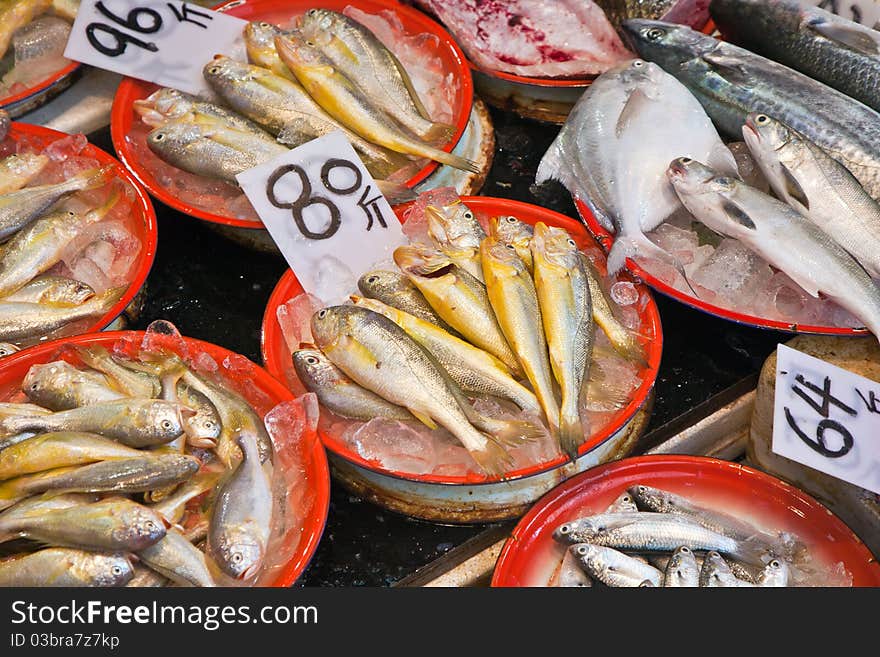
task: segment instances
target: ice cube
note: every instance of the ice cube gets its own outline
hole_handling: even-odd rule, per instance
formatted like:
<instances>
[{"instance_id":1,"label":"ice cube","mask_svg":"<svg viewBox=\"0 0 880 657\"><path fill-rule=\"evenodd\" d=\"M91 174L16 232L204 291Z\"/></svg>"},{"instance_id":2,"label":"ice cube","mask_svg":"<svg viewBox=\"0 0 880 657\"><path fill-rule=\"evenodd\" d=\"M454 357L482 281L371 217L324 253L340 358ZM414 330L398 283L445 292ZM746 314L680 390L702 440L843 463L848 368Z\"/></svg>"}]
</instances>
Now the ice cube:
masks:
<instances>
[{"instance_id":1,"label":"ice cube","mask_svg":"<svg viewBox=\"0 0 880 657\"><path fill-rule=\"evenodd\" d=\"M387 469L410 474L425 474L431 472L435 463L434 445L428 430L401 422L384 418L374 418L357 429L350 438L352 447L365 459L378 462Z\"/></svg>"},{"instance_id":2,"label":"ice cube","mask_svg":"<svg viewBox=\"0 0 880 657\"><path fill-rule=\"evenodd\" d=\"M58 162L62 162L73 156L78 156L88 144L87 138L82 134L75 134L57 140L52 143L46 148L44 152L52 160Z\"/></svg>"},{"instance_id":3,"label":"ice cube","mask_svg":"<svg viewBox=\"0 0 880 657\"><path fill-rule=\"evenodd\" d=\"M738 241L730 238L725 238L706 261L691 277L691 282L713 292L726 301L729 305L746 303L748 297L753 297L756 291L755 284L763 263L760 257L755 254Z\"/></svg>"},{"instance_id":4,"label":"ice cube","mask_svg":"<svg viewBox=\"0 0 880 657\"><path fill-rule=\"evenodd\" d=\"M299 349L301 344L314 344L314 339L311 332L311 317L324 306L323 302L315 296L306 293L302 293L278 307L276 315L286 342L291 353Z\"/></svg>"},{"instance_id":5,"label":"ice cube","mask_svg":"<svg viewBox=\"0 0 880 657\"><path fill-rule=\"evenodd\" d=\"M623 307L633 305L638 301L639 297L638 291L632 283L628 281L618 281L611 286L610 295L613 301L618 305Z\"/></svg>"},{"instance_id":6,"label":"ice cube","mask_svg":"<svg viewBox=\"0 0 880 657\"><path fill-rule=\"evenodd\" d=\"M691 253L697 248L699 240L697 234L690 229L678 227L666 222L664 222L648 235L659 246L671 254L675 254L679 252L686 253Z\"/></svg>"}]
</instances>

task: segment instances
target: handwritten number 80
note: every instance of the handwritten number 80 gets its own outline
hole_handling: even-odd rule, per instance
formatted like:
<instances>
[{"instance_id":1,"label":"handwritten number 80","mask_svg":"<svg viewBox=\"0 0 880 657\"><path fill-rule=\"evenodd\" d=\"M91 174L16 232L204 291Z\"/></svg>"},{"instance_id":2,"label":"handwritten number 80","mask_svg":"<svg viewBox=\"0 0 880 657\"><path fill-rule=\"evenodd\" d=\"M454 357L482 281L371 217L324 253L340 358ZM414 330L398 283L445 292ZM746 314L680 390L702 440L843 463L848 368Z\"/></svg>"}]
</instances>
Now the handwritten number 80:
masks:
<instances>
[{"instance_id":1,"label":"handwritten number 80","mask_svg":"<svg viewBox=\"0 0 880 657\"><path fill-rule=\"evenodd\" d=\"M90 23L86 29L87 39L94 48L106 56L115 57L124 53L129 43L153 52L159 51L156 44L139 39L116 28L102 23ZM144 34L151 34L159 31L162 26L162 17L156 10L145 8L138 8L131 10L125 18L119 16L110 11L100 0L95 6L99 12L115 23L127 29ZM101 42L98 37L99 32L113 37L113 45L108 46ZM146 18L146 23L141 25L141 17Z\"/></svg>"}]
</instances>

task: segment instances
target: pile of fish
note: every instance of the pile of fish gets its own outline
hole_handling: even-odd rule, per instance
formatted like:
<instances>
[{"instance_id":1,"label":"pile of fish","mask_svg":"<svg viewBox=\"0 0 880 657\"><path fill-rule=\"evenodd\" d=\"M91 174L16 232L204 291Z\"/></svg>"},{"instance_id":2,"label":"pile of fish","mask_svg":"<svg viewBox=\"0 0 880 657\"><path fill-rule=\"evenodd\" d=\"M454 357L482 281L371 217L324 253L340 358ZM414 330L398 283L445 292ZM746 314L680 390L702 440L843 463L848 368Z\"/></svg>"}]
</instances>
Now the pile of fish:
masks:
<instances>
[{"instance_id":1,"label":"pile of fish","mask_svg":"<svg viewBox=\"0 0 880 657\"><path fill-rule=\"evenodd\" d=\"M561 450L573 458L591 429L587 416L590 376L595 322L603 329L599 355L606 363L623 361L636 370L645 363L637 335L615 316L601 276L565 230L539 223L533 227L512 216L492 217L487 234L472 210L453 194L444 204L426 205L427 236L395 250L396 270L367 271L359 280L360 296L352 296L353 305L311 308L310 331L289 337L297 378L335 415L368 423L355 428L352 443L363 445L371 429L383 435L383 443L393 451L396 442L386 437L391 432L416 437L405 450L428 461L445 438L422 439L405 425L421 423L430 430L441 428L464 448L467 460L489 475L500 475L514 465L508 447L512 452L546 436L552 442L551 451L533 462L549 461ZM449 459L440 458L426 470L450 465ZM631 398L632 387L625 388L624 399ZM296 350L300 341L315 343ZM419 222L411 215L405 227Z\"/></svg>"},{"instance_id":2,"label":"pile of fish","mask_svg":"<svg viewBox=\"0 0 880 657\"><path fill-rule=\"evenodd\" d=\"M628 20L623 25L638 52L656 64L637 59L601 76L580 101L538 170L538 182L554 177L564 183L616 237L609 256L609 269L621 267L627 257L636 257L646 270L703 301L746 313L797 324L865 326L876 335L880 329L880 290L871 278L880 276L878 256L880 169L880 114L860 102L779 64L685 27L652 20ZM743 140L776 198L740 178L735 158L719 139L712 121L725 133ZM759 11L749 0L714 0L711 10L737 27L741 8ZM687 232L681 221L683 213L711 230ZM835 35L842 30L811 17L809 25ZM773 5L772 12L793 11L789 2ZM692 241L672 253L662 247Z\"/></svg>"},{"instance_id":3,"label":"pile of fish","mask_svg":"<svg viewBox=\"0 0 880 657\"><path fill-rule=\"evenodd\" d=\"M140 249L140 240L134 235L131 190L116 177L115 165L104 165L83 153L88 143L81 134L57 140L46 147L32 143L25 137L3 143L0 158L0 237L5 243L0 254L0 342L12 344L2 346L4 353L48 338L71 334L109 311L121 298L131 282L131 274Z\"/></svg>"},{"instance_id":4,"label":"pile of fish","mask_svg":"<svg viewBox=\"0 0 880 657\"><path fill-rule=\"evenodd\" d=\"M171 351L142 352L133 360L101 347L79 347L66 358L31 366L20 387L27 401L0 403L0 545L0 551L13 554L0 560L0 586L163 586L214 586L230 580L253 581L265 566L275 510L273 486L273 442L262 419L245 399L218 378L198 370Z\"/></svg>"},{"instance_id":5,"label":"pile of fish","mask_svg":"<svg viewBox=\"0 0 880 657\"><path fill-rule=\"evenodd\" d=\"M739 518L699 506L685 497L645 485L634 485L601 514L574 519L557 527L553 534L554 539L567 547L565 556L553 576L551 585L563 587L588 587L598 584L613 587L779 587L799 585L807 582L804 547L791 535L770 536Z\"/></svg>"},{"instance_id":6,"label":"pile of fish","mask_svg":"<svg viewBox=\"0 0 880 657\"><path fill-rule=\"evenodd\" d=\"M204 67L204 76L220 102L208 102L166 87L135 103L135 109L152 130L144 136L148 149L164 162L196 176L221 182L238 196L236 174L283 155L287 150L334 131L343 131L391 201L411 196L402 184L429 159L468 171L479 171L473 162L443 150L453 135L455 128L432 118L410 75L398 57L368 28L347 15L324 9L311 9L299 18L296 28L284 29L266 22L250 22L244 30L249 63L218 55ZM451 108L442 108L444 120L452 120ZM232 213L242 214L242 208L231 207Z\"/></svg>"},{"instance_id":7,"label":"pile of fish","mask_svg":"<svg viewBox=\"0 0 880 657\"><path fill-rule=\"evenodd\" d=\"M0 99L22 92L67 66L70 62L63 55L73 22L79 7L79 0L3 0L0 4Z\"/></svg>"}]
</instances>

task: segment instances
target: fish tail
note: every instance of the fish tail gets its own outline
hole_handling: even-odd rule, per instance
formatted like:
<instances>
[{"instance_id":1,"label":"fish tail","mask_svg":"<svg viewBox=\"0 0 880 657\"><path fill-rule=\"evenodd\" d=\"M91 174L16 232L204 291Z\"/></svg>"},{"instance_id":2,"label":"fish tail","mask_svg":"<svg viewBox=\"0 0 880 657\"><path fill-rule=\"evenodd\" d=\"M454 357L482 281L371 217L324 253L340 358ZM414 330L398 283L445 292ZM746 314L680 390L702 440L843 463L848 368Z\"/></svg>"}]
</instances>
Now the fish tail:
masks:
<instances>
[{"instance_id":1,"label":"fish tail","mask_svg":"<svg viewBox=\"0 0 880 657\"><path fill-rule=\"evenodd\" d=\"M441 123L432 123L430 128L422 135L423 140L435 144L446 144L451 140L456 130L455 126Z\"/></svg>"},{"instance_id":2,"label":"fish tail","mask_svg":"<svg viewBox=\"0 0 880 657\"><path fill-rule=\"evenodd\" d=\"M560 144L561 140L558 136L545 154L539 164L536 174L535 182L540 185L549 180L555 180L561 183L568 188L566 169L563 162L563 152Z\"/></svg>"},{"instance_id":3,"label":"fish tail","mask_svg":"<svg viewBox=\"0 0 880 657\"><path fill-rule=\"evenodd\" d=\"M744 541L738 541L735 550L730 553L731 557L746 564L763 567L765 565L764 558L770 555L771 551L766 544Z\"/></svg>"},{"instance_id":4,"label":"fish tail","mask_svg":"<svg viewBox=\"0 0 880 657\"><path fill-rule=\"evenodd\" d=\"M377 186L390 205L396 205L415 200L419 195L404 184L392 182L388 180L376 180Z\"/></svg>"},{"instance_id":5,"label":"fish tail","mask_svg":"<svg viewBox=\"0 0 880 657\"><path fill-rule=\"evenodd\" d=\"M560 415L560 421L558 433L558 439L560 447L573 461L578 457L578 450L584 439L584 434L579 415L577 413L563 412Z\"/></svg>"},{"instance_id":6,"label":"fish tail","mask_svg":"<svg viewBox=\"0 0 880 657\"><path fill-rule=\"evenodd\" d=\"M535 414L539 416L542 414L542 410L537 398L533 393L523 387L523 390L510 395L509 399L517 405L521 410Z\"/></svg>"},{"instance_id":7,"label":"fish tail","mask_svg":"<svg viewBox=\"0 0 880 657\"><path fill-rule=\"evenodd\" d=\"M457 169L474 173L480 173L479 165L475 162L466 158L438 149L431 148L428 152L428 156L437 161Z\"/></svg>"},{"instance_id":8,"label":"fish tail","mask_svg":"<svg viewBox=\"0 0 880 657\"><path fill-rule=\"evenodd\" d=\"M643 367L647 367L648 363L645 356L644 351L635 335L629 332L626 332L620 335L616 335L613 339L609 334L609 338L615 351L622 356L628 361Z\"/></svg>"},{"instance_id":9,"label":"fish tail","mask_svg":"<svg viewBox=\"0 0 880 657\"><path fill-rule=\"evenodd\" d=\"M80 173L70 180L70 183L74 185L74 188L81 191L95 189L109 183L115 176L115 165L111 164L102 167L87 170Z\"/></svg>"},{"instance_id":10,"label":"fish tail","mask_svg":"<svg viewBox=\"0 0 880 657\"><path fill-rule=\"evenodd\" d=\"M500 443L505 446L515 448L527 443L535 442L543 433L543 429L531 421L525 420L509 420L499 424L498 429L493 433L493 437Z\"/></svg>"},{"instance_id":11,"label":"fish tail","mask_svg":"<svg viewBox=\"0 0 880 657\"><path fill-rule=\"evenodd\" d=\"M657 245L640 232L634 235L621 234L617 237L608 255L607 266L609 275L616 273L625 266L626 259L637 255L641 257L650 258L672 265L682 277L694 295L698 296L689 280L682 264L672 255Z\"/></svg>"},{"instance_id":12,"label":"fish tail","mask_svg":"<svg viewBox=\"0 0 880 657\"><path fill-rule=\"evenodd\" d=\"M511 466L513 462L512 458L506 450L499 444L491 440L487 440L483 447L479 449L471 449L470 454L481 468L487 475L494 476L501 475Z\"/></svg>"},{"instance_id":13,"label":"fish tail","mask_svg":"<svg viewBox=\"0 0 880 657\"><path fill-rule=\"evenodd\" d=\"M128 288L127 284L116 288L111 288L100 294L94 296L79 307L87 314L92 314L104 312L108 310L120 300Z\"/></svg>"}]
</instances>

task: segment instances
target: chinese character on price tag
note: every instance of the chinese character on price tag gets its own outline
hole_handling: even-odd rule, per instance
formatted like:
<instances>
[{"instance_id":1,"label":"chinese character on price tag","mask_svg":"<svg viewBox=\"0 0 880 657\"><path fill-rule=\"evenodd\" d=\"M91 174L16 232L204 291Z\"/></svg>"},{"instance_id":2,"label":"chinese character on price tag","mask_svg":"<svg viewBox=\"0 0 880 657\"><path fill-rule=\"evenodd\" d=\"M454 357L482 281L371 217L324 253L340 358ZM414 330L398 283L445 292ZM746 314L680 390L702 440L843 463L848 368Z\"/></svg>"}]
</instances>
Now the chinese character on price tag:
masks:
<instances>
[{"instance_id":1,"label":"chinese character on price tag","mask_svg":"<svg viewBox=\"0 0 880 657\"><path fill-rule=\"evenodd\" d=\"M880 18L880 7L875 0L809 0L809 4L817 5L820 8L867 27L873 28Z\"/></svg>"},{"instance_id":2,"label":"chinese character on price tag","mask_svg":"<svg viewBox=\"0 0 880 657\"><path fill-rule=\"evenodd\" d=\"M244 60L243 30L247 21L183 2L161 2L154 0L82 0L65 52L67 58L140 79L195 94L205 94L210 91L202 75L202 68L218 53Z\"/></svg>"},{"instance_id":3,"label":"chinese character on price tag","mask_svg":"<svg viewBox=\"0 0 880 657\"><path fill-rule=\"evenodd\" d=\"M367 170L342 132L334 132L307 143L272 161L239 174L237 180L305 290L327 302L341 302L356 290L357 276L380 263L389 262L395 248L407 242L396 216Z\"/></svg>"},{"instance_id":4,"label":"chinese character on price tag","mask_svg":"<svg viewBox=\"0 0 880 657\"><path fill-rule=\"evenodd\" d=\"M880 494L880 384L780 344L777 350L776 389L774 407L773 452L830 475Z\"/></svg>"}]
</instances>

